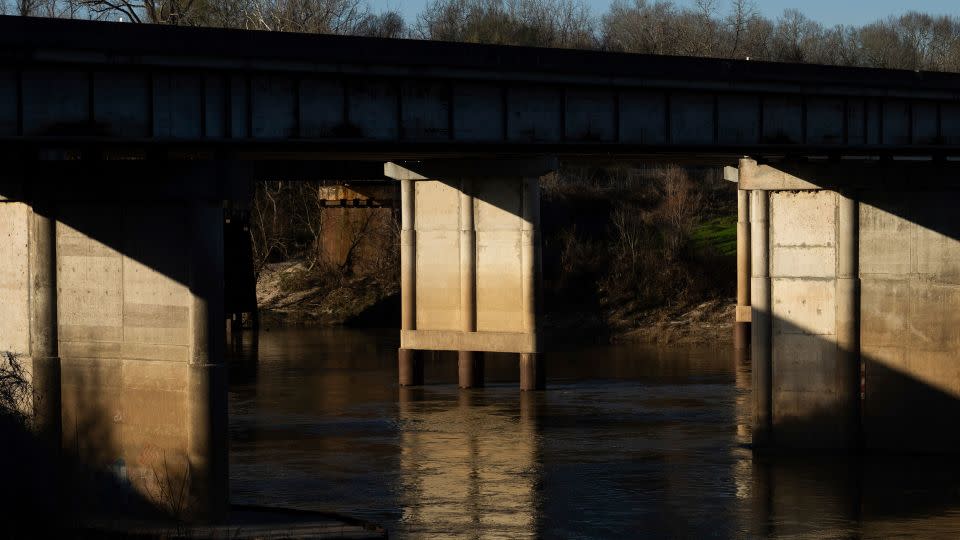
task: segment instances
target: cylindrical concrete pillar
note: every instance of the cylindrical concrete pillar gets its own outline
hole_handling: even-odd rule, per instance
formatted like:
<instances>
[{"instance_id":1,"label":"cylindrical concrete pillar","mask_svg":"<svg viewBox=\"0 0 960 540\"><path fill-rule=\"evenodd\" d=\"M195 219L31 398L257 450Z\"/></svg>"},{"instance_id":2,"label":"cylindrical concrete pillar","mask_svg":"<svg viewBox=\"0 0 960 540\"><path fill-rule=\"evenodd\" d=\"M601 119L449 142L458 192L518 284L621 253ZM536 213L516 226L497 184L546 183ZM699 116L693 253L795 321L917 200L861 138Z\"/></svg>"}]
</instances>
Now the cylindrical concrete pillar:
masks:
<instances>
[{"instance_id":1,"label":"cylindrical concrete pillar","mask_svg":"<svg viewBox=\"0 0 960 540\"><path fill-rule=\"evenodd\" d=\"M53 210L53 204L48 201L34 202L29 233L30 272L30 351L32 364L33 420L37 435L52 454L59 455L62 443L61 380L61 370L58 345L57 290L56 221Z\"/></svg>"},{"instance_id":2,"label":"cylindrical concrete pillar","mask_svg":"<svg viewBox=\"0 0 960 540\"><path fill-rule=\"evenodd\" d=\"M415 219L415 181L408 179L400 180L401 223L400 242L401 320L401 330L416 330L416 242ZM424 384L424 369L422 355L419 351L407 349L399 349L398 357L399 385L404 386L415 386Z\"/></svg>"},{"instance_id":3,"label":"cylindrical concrete pillar","mask_svg":"<svg viewBox=\"0 0 960 540\"><path fill-rule=\"evenodd\" d=\"M750 212L751 226L751 270L752 274L751 289L751 343L753 399L753 442L755 446L769 445L772 440L772 320L771 281L769 273L769 196L767 191L753 190L751 194Z\"/></svg>"},{"instance_id":4,"label":"cylindrical concrete pillar","mask_svg":"<svg viewBox=\"0 0 960 540\"><path fill-rule=\"evenodd\" d=\"M838 395L843 413L841 420L841 432L848 447L853 448L860 444L860 398L861 388L860 325L859 240L859 202L849 194L839 194L838 198L837 245L837 271L835 296L837 343L840 356L836 372Z\"/></svg>"},{"instance_id":5,"label":"cylindrical concrete pillar","mask_svg":"<svg viewBox=\"0 0 960 540\"><path fill-rule=\"evenodd\" d=\"M410 349L402 349L398 349L399 381L400 386L419 386L424 384L424 368L423 355L422 351Z\"/></svg>"},{"instance_id":6,"label":"cylindrical concrete pillar","mask_svg":"<svg viewBox=\"0 0 960 540\"><path fill-rule=\"evenodd\" d=\"M480 388L484 386L484 360L482 352L474 351L458 351L458 381L459 387L463 389L476 388Z\"/></svg>"},{"instance_id":7,"label":"cylindrical concrete pillar","mask_svg":"<svg viewBox=\"0 0 960 540\"><path fill-rule=\"evenodd\" d=\"M460 288L461 297L460 302L461 331L466 332L475 332L477 315L476 304L476 233L475 229L473 188L471 179L462 179L460 185L459 204ZM482 353L474 351L459 351L458 368L459 388L484 387L484 367Z\"/></svg>"},{"instance_id":8,"label":"cylindrical concrete pillar","mask_svg":"<svg viewBox=\"0 0 960 540\"><path fill-rule=\"evenodd\" d=\"M523 178L522 199L521 243L522 322L524 331L533 335L538 332L539 290L541 280L540 273L540 202L539 177ZM520 386L522 391L545 389L545 372L543 356L538 353L520 353Z\"/></svg>"},{"instance_id":9,"label":"cylindrical concrete pillar","mask_svg":"<svg viewBox=\"0 0 960 540\"><path fill-rule=\"evenodd\" d=\"M734 350L741 350L748 349L750 342L750 281L751 273L750 266L751 252L750 239L749 192L740 188L737 192L738 202L737 237L737 301L735 314L734 337Z\"/></svg>"},{"instance_id":10,"label":"cylindrical concrete pillar","mask_svg":"<svg viewBox=\"0 0 960 540\"><path fill-rule=\"evenodd\" d=\"M401 180L401 216L400 249L401 313L401 329L412 330L416 328L416 282L415 278L416 266L416 256L415 209L415 182L411 180Z\"/></svg>"},{"instance_id":11,"label":"cylindrical concrete pillar","mask_svg":"<svg viewBox=\"0 0 960 540\"><path fill-rule=\"evenodd\" d=\"M524 178L522 196L521 249L521 269L523 328L525 332L536 333L537 329L538 297L540 258L539 234L540 216L539 178Z\"/></svg>"},{"instance_id":12,"label":"cylindrical concrete pillar","mask_svg":"<svg viewBox=\"0 0 960 540\"><path fill-rule=\"evenodd\" d=\"M222 208L215 202L197 202L187 207L189 215L190 268L189 283L192 299L190 310L190 351L188 371L187 402L188 429L187 440L187 454L190 470L190 499L194 505L191 510L197 520L217 522L226 518L229 506L228 477L227 382L223 353L225 345L223 262L223 221Z\"/></svg>"},{"instance_id":13,"label":"cylindrical concrete pillar","mask_svg":"<svg viewBox=\"0 0 960 540\"><path fill-rule=\"evenodd\" d=\"M544 390L546 381L545 364L542 355L537 353L520 353L520 391Z\"/></svg>"}]
</instances>

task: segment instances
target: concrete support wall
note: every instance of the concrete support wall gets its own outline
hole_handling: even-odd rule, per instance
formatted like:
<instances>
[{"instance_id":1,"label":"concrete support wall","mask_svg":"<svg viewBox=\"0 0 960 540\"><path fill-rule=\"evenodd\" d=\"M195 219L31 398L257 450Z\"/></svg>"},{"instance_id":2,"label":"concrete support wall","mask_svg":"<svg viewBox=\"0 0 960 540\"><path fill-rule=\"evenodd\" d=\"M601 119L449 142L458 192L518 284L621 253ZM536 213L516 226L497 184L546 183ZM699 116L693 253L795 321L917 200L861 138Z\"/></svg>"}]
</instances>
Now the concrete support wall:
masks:
<instances>
[{"instance_id":1,"label":"concrete support wall","mask_svg":"<svg viewBox=\"0 0 960 540\"><path fill-rule=\"evenodd\" d=\"M58 235L58 271L60 290L60 342L63 371L64 445L90 467L111 467L125 481L161 508L206 517L223 511L226 500L226 381L222 363L223 316L222 211L218 205L201 206L175 203L77 203L60 205L61 224ZM176 495L185 483L184 496Z\"/></svg>"},{"instance_id":2,"label":"concrete support wall","mask_svg":"<svg viewBox=\"0 0 960 540\"><path fill-rule=\"evenodd\" d=\"M831 191L771 192L771 226L772 336L772 404L775 444L793 447L843 448L849 445L848 418L851 412L846 387L847 357L840 351L838 330L838 268L841 225L838 221L840 196Z\"/></svg>"},{"instance_id":3,"label":"concrete support wall","mask_svg":"<svg viewBox=\"0 0 960 540\"><path fill-rule=\"evenodd\" d=\"M960 227L956 221L954 203L958 198L950 165L885 165L867 173L841 164L801 165L788 172L746 160L739 177L753 193L753 346L755 441L793 448L855 449L861 445L869 449L888 451L954 452L960 442L959 434L945 427L947 420L960 413L960 315ZM769 242L758 239L761 209L755 203L769 197ZM770 307L763 306L763 261L757 250L769 249ZM772 320L768 344L756 342L768 334L759 330L765 312L769 312ZM770 415L769 425L762 422L763 415Z\"/></svg>"},{"instance_id":4,"label":"concrete support wall","mask_svg":"<svg viewBox=\"0 0 960 540\"><path fill-rule=\"evenodd\" d=\"M0 199L0 279L0 352L10 352L19 356L21 364L26 370L26 374L29 378L32 371L32 363L29 358L30 338L30 311L28 282L29 278L29 226L31 219L31 210L29 205L25 203ZM32 412L32 404L22 404Z\"/></svg>"},{"instance_id":5,"label":"concrete support wall","mask_svg":"<svg viewBox=\"0 0 960 540\"><path fill-rule=\"evenodd\" d=\"M851 449L859 444L860 363L858 251L859 240L858 199L823 189L794 189L795 180L776 190L778 179L765 189L753 189L751 198L753 359L754 407L754 444L796 448ZM767 181L782 172L744 159L739 172L741 182Z\"/></svg>"},{"instance_id":6,"label":"concrete support wall","mask_svg":"<svg viewBox=\"0 0 960 540\"><path fill-rule=\"evenodd\" d=\"M928 192L903 191L894 193L872 190L864 193L859 219L861 232L859 250L862 293L860 331L865 380L863 411L863 427L866 447L886 450L955 451L960 443L960 433L951 428L951 420L960 414L960 224L956 216L957 191L942 189Z\"/></svg>"},{"instance_id":7,"label":"concrete support wall","mask_svg":"<svg viewBox=\"0 0 960 540\"><path fill-rule=\"evenodd\" d=\"M535 353L540 272L538 175L551 169L546 167L510 174L511 166L486 166L487 172L464 164L447 167L440 175L416 166L417 170L394 164L387 164L386 174L401 181L402 222L401 277L403 312L401 348L410 349ZM465 358L464 365L474 365Z\"/></svg>"}]
</instances>

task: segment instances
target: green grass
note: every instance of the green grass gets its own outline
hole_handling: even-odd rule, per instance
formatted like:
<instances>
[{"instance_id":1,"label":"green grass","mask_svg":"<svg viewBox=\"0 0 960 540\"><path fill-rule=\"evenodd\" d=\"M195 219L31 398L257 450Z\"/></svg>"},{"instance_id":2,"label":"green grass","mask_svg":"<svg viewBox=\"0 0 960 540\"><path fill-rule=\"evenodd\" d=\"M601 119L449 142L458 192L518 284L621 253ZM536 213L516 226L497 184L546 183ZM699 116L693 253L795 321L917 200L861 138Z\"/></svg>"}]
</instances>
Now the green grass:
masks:
<instances>
[{"instance_id":1,"label":"green grass","mask_svg":"<svg viewBox=\"0 0 960 540\"><path fill-rule=\"evenodd\" d=\"M699 250L710 250L722 255L736 255L736 214L713 219L700 225L693 231L691 238L695 247Z\"/></svg>"}]
</instances>

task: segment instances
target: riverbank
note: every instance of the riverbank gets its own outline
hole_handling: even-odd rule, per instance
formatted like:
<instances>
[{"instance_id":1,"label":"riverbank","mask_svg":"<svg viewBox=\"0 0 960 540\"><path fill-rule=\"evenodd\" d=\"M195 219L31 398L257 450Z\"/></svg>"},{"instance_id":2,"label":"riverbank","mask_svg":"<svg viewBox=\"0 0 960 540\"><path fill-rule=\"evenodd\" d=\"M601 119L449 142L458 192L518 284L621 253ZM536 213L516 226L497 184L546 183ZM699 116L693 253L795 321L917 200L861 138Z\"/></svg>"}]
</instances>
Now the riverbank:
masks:
<instances>
[{"instance_id":1,"label":"riverbank","mask_svg":"<svg viewBox=\"0 0 960 540\"><path fill-rule=\"evenodd\" d=\"M712 343L727 343L732 341L733 325L735 314L735 299L726 298L709 300L695 305L667 306L643 313L640 317L625 325L612 334L611 342L633 342L663 345L698 345Z\"/></svg>"},{"instance_id":2,"label":"riverbank","mask_svg":"<svg viewBox=\"0 0 960 540\"><path fill-rule=\"evenodd\" d=\"M374 327L384 327L399 326L399 284L394 280L385 282L368 275L351 277L340 276L336 279L324 279L323 272L317 272L302 260L265 265L257 282L257 300L260 311L261 325L266 328L275 327L328 326L355 325Z\"/></svg>"},{"instance_id":3,"label":"riverbank","mask_svg":"<svg viewBox=\"0 0 960 540\"><path fill-rule=\"evenodd\" d=\"M308 270L304 262L289 262L268 265L262 273L257 285L257 295L261 313L261 323L265 328L359 326L391 328L399 326L399 291L394 283L382 283L367 277L348 279L336 284L312 283L301 276ZM544 315L544 328L549 335L562 336L563 342L631 342L664 345L691 345L707 343L725 343L731 340L735 300L731 298L717 298L695 303L679 303L638 311L628 305L599 307L594 310L557 309Z\"/></svg>"}]
</instances>

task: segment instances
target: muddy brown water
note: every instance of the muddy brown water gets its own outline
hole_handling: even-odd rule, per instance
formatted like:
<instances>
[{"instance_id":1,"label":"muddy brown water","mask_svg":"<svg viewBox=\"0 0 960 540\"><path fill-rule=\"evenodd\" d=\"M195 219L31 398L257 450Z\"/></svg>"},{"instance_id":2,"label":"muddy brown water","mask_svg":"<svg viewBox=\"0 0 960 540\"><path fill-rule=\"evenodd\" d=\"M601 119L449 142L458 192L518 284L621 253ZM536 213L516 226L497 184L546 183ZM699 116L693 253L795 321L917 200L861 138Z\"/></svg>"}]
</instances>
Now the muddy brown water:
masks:
<instances>
[{"instance_id":1,"label":"muddy brown water","mask_svg":"<svg viewBox=\"0 0 960 540\"><path fill-rule=\"evenodd\" d=\"M338 512L381 524L396 538L960 538L960 468L949 458L889 456L852 459L832 455L756 457L745 445L749 440L749 364L724 347L666 350L633 345L587 346L548 355L548 392L519 393L516 356L487 356L487 387L481 390L457 390L455 353L427 357L425 388L402 390L396 386L397 330L293 329L262 332L255 348L249 338L230 356L230 478L232 502Z\"/></svg>"}]
</instances>

